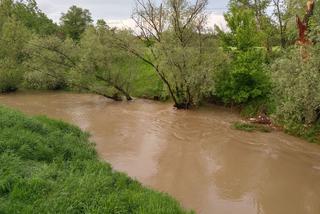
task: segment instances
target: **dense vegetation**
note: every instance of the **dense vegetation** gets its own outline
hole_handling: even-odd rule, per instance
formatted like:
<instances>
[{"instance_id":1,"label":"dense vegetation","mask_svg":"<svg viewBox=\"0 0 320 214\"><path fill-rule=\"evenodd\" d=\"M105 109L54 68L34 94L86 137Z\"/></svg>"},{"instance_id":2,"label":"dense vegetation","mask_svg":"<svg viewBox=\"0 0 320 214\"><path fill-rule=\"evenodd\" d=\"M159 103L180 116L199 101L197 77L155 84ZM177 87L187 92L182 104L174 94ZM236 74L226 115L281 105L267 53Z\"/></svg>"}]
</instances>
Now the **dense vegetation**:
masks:
<instances>
[{"instance_id":1,"label":"dense vegetation","mask_svg":"<svg viewBox=\"0 0 320 214\"><path fill-rule=\"evenodd\" d=\"M207 17L206 10L207 0L189 1L164 0L160 1L138 0L132 16L139 30L127 30L110 28L104 20L93 22L90 11L74 6L61 16L61 24L55 24L43 13L39 10L35 1L31 0L20 1L0 0L0 92L14 91L20 88L77 90L93 92L115 100L129 99L140 97L160 99L171 99L177 108L191 108L209 100L226 105L240 106L245 116L255 116L262 113L273 117L273 121L292 133L307 137L312 141L319 141L320 98L319 57L320 7L316 4L312 12L306 12L306 4L310 6L315 1L297 0L231 0L225 17L229 30L223 31L217 27L214 31L206 26ZM303 28L307 28L307 32L299 32L296 23L296 16L303 17Z\"/></svg>"},{"instance_id":2,"label":"dense vegetation","mask_svg":"<svg viewBox=\"0 0 320 214\"><path fill-rule=\"evenodd\" d=\"M44 117L27 117L20 113L0 107L0 213L117 213L121 214L134 213L188 213L181 209L178 203L165 194L156 192L142 187L140 183L129 178L124 174L116 172L106 163L98 160L93 144L88 141L88 134L75 127L62 122L48 119Z\"/></svg>"}]
</instances>

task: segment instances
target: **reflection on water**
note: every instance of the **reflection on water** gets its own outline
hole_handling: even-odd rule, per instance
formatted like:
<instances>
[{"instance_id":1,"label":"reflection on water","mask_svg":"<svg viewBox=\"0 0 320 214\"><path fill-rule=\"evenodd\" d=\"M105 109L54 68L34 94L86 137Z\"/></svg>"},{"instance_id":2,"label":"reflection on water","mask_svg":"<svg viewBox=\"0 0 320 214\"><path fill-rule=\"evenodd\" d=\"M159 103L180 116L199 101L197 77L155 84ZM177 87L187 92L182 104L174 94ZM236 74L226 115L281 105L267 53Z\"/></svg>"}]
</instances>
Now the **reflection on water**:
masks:
<instances>
[{"instance_id":1,"label":"reflection on water","mask_svg":"<svg viewBox=\"0 0 320 214\"><path fill-rule=\"evenodd\" d=\"M168 104L139 100L129 103L117 103L95 95L66 93L38 93L29 94L20 93L0 96L0 104L7 105L33 115L43 114L73 123L90 132L95 143L100 157L111 163L115 169L126 172L146 185L162 191L167 192L179 200L185 207L194 209L199 213L209 214L214 213L222 214L226 213L249 214L320 214L320 146L309 144L298 139L279 132L269 133L248 133L230 129L230 124L239 119L236 114L219 107L204 108L196 111L176 111Z\"/></svg>"}]
</instances>

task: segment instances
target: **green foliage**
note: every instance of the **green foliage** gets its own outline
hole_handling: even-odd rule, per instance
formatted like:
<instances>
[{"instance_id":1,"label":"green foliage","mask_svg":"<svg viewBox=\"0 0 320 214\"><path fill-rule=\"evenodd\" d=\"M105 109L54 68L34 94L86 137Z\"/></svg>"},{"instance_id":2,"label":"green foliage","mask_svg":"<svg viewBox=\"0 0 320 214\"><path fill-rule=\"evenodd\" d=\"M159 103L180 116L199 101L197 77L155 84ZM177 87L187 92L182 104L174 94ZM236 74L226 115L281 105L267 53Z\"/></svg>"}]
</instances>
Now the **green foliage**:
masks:
<instances>
[{"instance_id":1,"label":"green foliage","mask_svg":"<svg viewBox=\"0 0 320 214\"><path fill-rule=\"evenodd\" d=\"M320 61L319 46L312 47L314 48L306 49L294 48L274 63L272 67L272 71L273 81L275 85L275 90L273 94L276 96L277 107L276 111L277 117L280 121L287 123L309 124L314 123L319 119L320 101L320 74L319 70L320 66ZM307 51L309 56L307 58L303 58L303 53Z\"/></svg>"},{"instance_id":2,"label":"green foliage","mask_svg":"<svg viewBox=\"0 0 320 214\"><path fill-rule=\"evenodd\" d=\"M312 143L320 144L320 122L317 122L313 124L307 125L302 124L291 121L286 121L285 123L283 122L284 127L286 132L292 135L304 138L305 139Z\"/></svg>"},{"instance_id":3,"label":"green foliage","mask_svg":"<svg viewBox=\"0 0 320 214\"><path fill-rule=\"evenodd\" d=\"M213 89L213 75L217 65L221 63L223 53L219 49L213 34L208 32L205 25L207 18L205 12L205 8L207 4L207 0L201 0L196 2L187 0L177 1L169 1L155 2L142 0L137 6L134 12L133 17L141 31L141 36L133 38L135 40L120 40L120 46L124 48L152 67L154 71L163 83L171 98L174 102L176 107L185 109L199 104L203 97L207 95L209 90Z\"/></svg>"},{"instance_id":4,"label":"green foliage","mask_svg":"<svg viewBox=\"0 0 320 214\"><path fill-rule=\"evenodd\" d=\"M24 0L26 1L16 2L14 8L14 16L20 21L30 30L37 34L42 35L51 35L57 32L58 32L58 26L51 20L39 9L35 0Z\"/></svg>"},{"instance_id":5,"label":"green foliage","mask_svg":"<svg viewBox=\"0 0 320 214\"><path fill-rule=\"evenodd\" d=\"M275 111L275 104L274 100L270 94L267 98L259 99L257 99L248 103L247 103L242 107L241 112L241 116L248 118L253 117L259 116L259 114L261 114L272 115Z\"/></svg>"},{"instance_id":6,"label":"green foliage","mask_svg":"<svg viewBox=\"0 0 320 214\"><path fill-rule=\"evenodd\" d=\"M216 93L225 103L234 104L240 104L247 103L251 102L255 100L259 100L267 98L270 91L270 79L266 72L265 65L264 66L265 59L264 55L262 51L258 49L252 49L244 52L240 51L236 53L233 60L228 68L218 73L216 79Z\"/></svg>"},{"instance_id":7,"label":"green foliage","mask_svg":"<svg viewBox=\"0 0 320 214\"><path fill-rule=\"evenodd\" d=\"M5 92L10 92L15 91L19 88L18 87L22 80L22 76L21 71L17 66L14 61L13 61L9 59L3 59L1 60L0 61L0 93Z\"/></svg>"},{"instance_id":8,"label":"green foliage","mask_svg":"<svg viewBox=\"0 0 320 214\"><path fill-rule=\"evenodd\" d=\"M310 30L309 35L310 38L313 42L318 43L320 42L320 7L318 2L316 2L316 6L315 6L313 15L309 21L309 26Z\"/></svg>"},{"instance_id":9,"label":"green foliage","mask_svg":"<svg viewBox=\"0 0 320 214\"><path fill-rule=\"evenodd\" d=\"M233 124L233 128L239 130L248 132L252 132L256 131L263 132L267 133L272 131L269 127L261 125L248 123L244 122L237 122Z\"/></svg>"},{"instance_id":10,"label":"green foliage","mask_svg":"<svg viewBox=\"0 0 320 214\"><path fill-rule=\"evenodd\" d=\"M116 172L106 163L99 161L93 145L88 139L88 134L73 126L60 122L41 117L30 118L11 110L0 107L0 213L124 213L188 213L183 211L179 204L167 195L144 188L140 183L129 178L124 174Z\"/></svg>"},{"instance_id":11,"label":"green foliage","mask_svg":"<svg viewBox=\"0 0 320 214\"><path fill-rule=\"evenodd\" d=\"M238 50L245 51L252 47L259 46L261 43L261 37L258 30L254 12L248 5L238 0L231 0L229 6L229 11L225 15L225 19L227 23L230 30L229 32L220 32L220 36L223 42L226 47L232 46L230 47L236 47Z\"/></svg>"},{"instance_id":12,"label":"green foliage","mask_svg":"<svg viewBox=\"0 0 320 214\"><path fill-rule=\"evenodd\" d=\"M61 20L60 18L62 28L65 33L71 38L76 41L79 41L82 34L86 29L88 26L92 24L92 20L90 11L89 10L80 8L76 6L71 6L73 7L70 7L67 13L62 15Z\"/></svg>"},{"instance_id":13,"label":"green foliage","mask_svg":"<svg viewBox=\"0 0 320 214\"><path fill-rule=\"evenodd\" d=\"M47 35L52 34L58 31L58 26L51 20L38 8L37 3L33 0L24 0L20 1L6 0L0 0L0 26L8 19L15 19L24 25L29 30L35 33L42 35Z\"/></svg>"},{"instance_id":14,"label":"green foliage","mask_svg":"<svg viewBox=\"0 0 320 214\"><path fill-rule=\"evenodd\" d=\"M131 84L132 84L132 94L134 97L138 97L152 99L156 99L165 100L169 98L169 94L165 88L163 83L155 73L151 67L145 63L139 60L138 60L134 63L137 63L137 71L138 71L135 75L135 77Z\"/></svg>"},{"instance_id":15,"label":"green foliage","mask_svg":"<svg viewBox=\"0 0 320 214\"><path fill-rule=\"evenodd\" d=\"M111 93L114 94L119 93L127 97L127 99L131 99L130 95L131 85L138 71L138 60L127 52L121 49L115 45L116 42L114 36L115 32L108 29L107 25L101 24L96 27L97 28L91 27L87 28L81 39L79 44L80 52L79 51L80 58L74 71L77 76L76 78L82 82L81 84L91 85L100 84L104 87ZM128 37L132 38L132 35L125 31L116 31L117 37Z\"/></svg>"},{"instance_id":16,"label":"green foliage","mask_svg":"<svg viewBox=\"0 0 320 214\"><path fill-rule=\"evenodd\" d=\"M44 35L50 34L56 31L57 27L37 7L36 2L32 0L15 2L11 0L2 0L0 3L0 92L15 91L21 84L25 71L24 63L28 56L25 49L31 37L32 32L38 33Z\"/></svg>"},{"instance_id":17,"label":"green foliage","mask_svg":"<svg viewBox=\"0 0 320 214\"><path fill-rule=\"evenodd\" d=\"M286 36L292 45L297 40L298 36L298 31L296 22L296 18L297 14L302 20L305 14L306 10L306 6L307 2L306 0L292 0L288 1L285 1L286 7L286 9L284 15L284 21L286 25Z\"/></svg>"},{"instance_id":18,"label":"green foliage","mask_svg":"<svg viewBox=\"0 0 320 214\"><path fill-rule=\"evenodd\" d=\"M26 44L30 37L30 33L20 22L13 19L9 19L1 26L0 35L0 92L13 91L17 89L22 80L23 75L24 71L22 64L26 56L23 50Z\"/></svg>"},{"instance_id":19,"label":"green foliage","mask_svg":"<svg viewBox=\"0 0 320 214\"><path fill-rule=\"evenodd\" d=\"M224 103L231 104L247 104L256 100L262 100L267 98L270 90L270 79L266 71L265 65L266 61L266 55L263 49L256 47L263 45L265 39L264 37L265 33L258 29L258 23L262 27L264 16L257 14L249 1L231 0L229 6L229 11L225 14L225 18L230 29L228 32L219 32L219 36L225 48L229 49L231 59L231 63L225 67L222 71L218 72L216 76L216 89L215 94L222 99ZM230 51L230 46L235 48ZM258 17L260 21L257 22Z\"/></svg>"},{"instance_id":20,"label":"green foliage","mask_svg":"<svg viewBox=\"0 0 320 214\"><path fill-rule=\"evenodd\" d=\"M67 87L69 84L69 71L74 67L77 60L77 54L78 50L74 43L70 39L64 40L64 41L55 36L50 36L44 37L34 36L29 42L26 48L26 52L28 55L28 59L24 63L25 69L26 67L26 72L24 77L25 81L25 87L29 88L38 89L59 89Z\"/></svg>"}]
</instances>

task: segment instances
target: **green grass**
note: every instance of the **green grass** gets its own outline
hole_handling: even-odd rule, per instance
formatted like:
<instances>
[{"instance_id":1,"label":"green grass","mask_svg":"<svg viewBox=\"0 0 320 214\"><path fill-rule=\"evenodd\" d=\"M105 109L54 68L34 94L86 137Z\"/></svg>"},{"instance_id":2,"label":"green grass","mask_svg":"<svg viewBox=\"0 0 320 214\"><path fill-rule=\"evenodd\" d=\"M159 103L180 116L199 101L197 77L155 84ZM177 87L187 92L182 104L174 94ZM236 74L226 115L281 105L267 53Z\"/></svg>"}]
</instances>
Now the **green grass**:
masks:
<instances>
[{"instance_id":1,"label":"green grass","mask_svg":"<svg viewBox=\"0 0 320 214\"><path fill-rule=\"evenodd\" d=\"M45 117L28 117L15 111L0 107L0 214L29 213L115 213L119 214L130 213L188 213L181 208L179 203L166 194L157 192L144 187L138 182L131 179L124 174L115 171L106 163L99 160L93 144L88 141L88 134L83 132L78 128L59 121L51 120Z\"/></svg>"},{"instance_id":2,"label":"green grass","mask_svg":"<svg viewBox=\"0 0 320 214\"><path fill-rule=\"evenodd\" d=\"M256 131L268 133L269 132L271 132L271 129L269 127L261 125L248 123L244 122L237 122L233 124L233 128L239 130L245 131L248 132L252 132Z\"/></svg>"},{"instance_id":3,"label":"green grass","mask_svg":"<svg viewBox=\"0 0 320 214\"><path fill-rule=\"evenodd\" d=\"M315 124L308 125L298 124L300 123L288 122L281 124L283 126L286 133L305 139L311 143L320 144L320 122L315 123Z\"/></svg>"},{"instance_id":4,"label":"green grass","mask_svg":"<svg viewBox=\"0 0 320 214\"><path fill-rule=\"evenodd\" d=\"M153 99L157 97L160 99L165 99L168 95L164 88L162 81L159 78L151 66L150 66L143 62L139 61L137 62L136 62L138 67L138 71L134 81L132 83L132 95L135 97Z\"/></svg>"}]
</instances>

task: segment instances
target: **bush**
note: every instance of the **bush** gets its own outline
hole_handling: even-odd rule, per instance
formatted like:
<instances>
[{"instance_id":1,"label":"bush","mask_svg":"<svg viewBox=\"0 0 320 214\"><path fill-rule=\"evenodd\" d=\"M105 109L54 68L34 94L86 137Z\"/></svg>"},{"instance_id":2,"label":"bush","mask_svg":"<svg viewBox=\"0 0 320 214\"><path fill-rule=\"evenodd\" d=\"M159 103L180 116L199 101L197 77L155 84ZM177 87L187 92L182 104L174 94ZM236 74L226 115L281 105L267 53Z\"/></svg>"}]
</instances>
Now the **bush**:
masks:
<instances>
[{"instance_id":1,"label":"bush","mask_svg":"<svg viewBox=\"0 0 320 214\"><path fill-rule=\"evenodd\" d=\"M30 89L36 89L55 90L64 89L68 88L68 86L65 75L60 73L54 73L55 77L47 75L46 73L38 71L31 71L33 72L29 72L25 73L24 78L24 87Z\"/></svg>"},{"instance_id":2,"label":"bush","mask_svg":"<svg viewBox=\"0 0 320 214\"><path fill-rule=\"evenodd\" d=\"M320 60L319 47L315 47L307 50L302 50L299 48L294 48L281 58L274 63L272 67L272 74L275 87L274 94L276 96L277 104L276 114L278 119L282 121L288 121L303 124L308 124L316 122L320 116ZM308 56L303 57L306 53Z\"/></svg>"},{"instance_id":3,"label":"bush","mask_svg":"<svg viewBox=\"0 0 320 214\"><path fill-rule=\"evenodd\" d=\"M7 59L3 59L1 60L0 61L0 93L7 92L11 92L17 90L19 85L20 84L22 79L22 75L18 66L14 68L15 65L9 60Z\"/></svg>"},{"instance_id":4,"label":"bush","mask_svg":"<svg viewBox=\"0 0 320 214\"><path fill-rule=\"evenodd\" d=\"M217 96L221 98L225 103L230 104L245 104L255 100L259 100L267 98L270 92L271 87L269 75L266 73L264 64L265 58L262 50L256 49L251 49L247 51L240 51L236 53L232 62L224 71L218 73L216 79L216 92Z\"/></svg>"},{"instance_id":5,"label":"bush","mask_svg":"<svg viewBox=\"0 0 320 214\"><path fill-rule=\"evenodd\" d=\"M22 63L25 57L23 50L26 43L29 39L30 33L20 22L14 19L6 19L2 26L0 26L0 92L6 92L15 91L18 87L21 82L24 71L22 68Z\"/></svg>"},{"instance_id":6,"label":"bush","mask_svg":"<svg viewBox=\"0 0 320 214\"><path fill-rule=\"evenodd\" d=\"M24 85L26 88L37 89L47 89L51 90L60 89L64 89L68 87L70 81L70 77L68 75L68 71L70 71L71 67L69 60L62 55L65 55L75 60L74 57L76 50L75 46L72 41L68 40L63 41L56 36L39 37L35 35L28 43L26 46L25 51L28 55L28 59L24 61L24 65L26 69L24 76Z\"/></svg>"},{"instance_id":7,"label":"bush","mask_svg":"<svg viewBox=\"0 0 320 214\"><path fill-rule=\"evenodd\" d=\"M320 140L320 92L320 45L306 49L306 47L294 48L274 63L272 67L272 74L275 85L273 94L274 94L276 102L276 109L275 118L279 124L283 125L286 131L292 134L303 137L312 142L319 142Z\"/></svg>"},{"instance_id":8,"label":"bush","mask_svg":"<svg viewBox=\"0 0 320 214\"><path fill-rule=\"evenodd\" d=\"M128 213L185 213L177 202L167 195L144 188L140 183L129 178L125 175L114 171L109 164L99 161L93 144L88 141L88 134L75 127L62 122L51 120L44 117L29 118L19 113L0 107L0 213Z\"/></svg>"}]
</instances>

